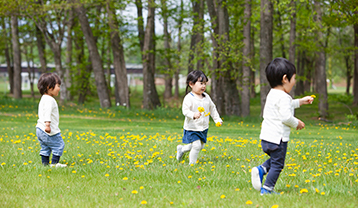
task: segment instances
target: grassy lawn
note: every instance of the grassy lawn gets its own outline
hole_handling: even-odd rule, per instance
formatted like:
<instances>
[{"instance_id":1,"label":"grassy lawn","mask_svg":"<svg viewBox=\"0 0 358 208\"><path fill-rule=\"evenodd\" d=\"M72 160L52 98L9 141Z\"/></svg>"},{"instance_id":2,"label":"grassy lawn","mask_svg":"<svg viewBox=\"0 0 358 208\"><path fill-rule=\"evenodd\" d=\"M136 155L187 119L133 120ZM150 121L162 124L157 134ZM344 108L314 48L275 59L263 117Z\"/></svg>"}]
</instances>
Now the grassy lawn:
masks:
<instances>
[{"instance_id":1,"label":"grassy lawn","mask_svg":"<svg viewBox=\"0 0 358 208\"><path fill-rule=\"evenodd\" d=\"M300 131L292 130L285 167L274 189L282 195L268 195L262 196L252 188L250 180L250 169L262 163L268 158L261 150L259 137L261 120L259 116L259 99L252 100L252 116L248 118L232 117L224 117L224 125L217 128L211 120L208 141L195 166L188 166L188 154L182 163L178 163L175 158L177 145L181 143L183 119L180 108L161 108L154 111L141 110L138 96L131 101L136 108L129 110L119 107L108 109L101 109L95 104L80 106L73 104L60 105L60 126L66 146L61 162L68 164L67 168L58 168L42 167L39 153L40 147L35 134L35 127L37 119L37 102L26 99L17 102L9 98L0 98L0 175L1 207L278 207L345 207L356 207L358 203L358 160L357 121L350 122L346 117L351 111L358 112L357 107L345 106L343 98L333 94L330 98L330 122L323 123L317 119L317 103L297 109L296 115L306 123L306 128ZM140 95L140 91L131 91L135 95Z\"/></svg>"}]
</instances>

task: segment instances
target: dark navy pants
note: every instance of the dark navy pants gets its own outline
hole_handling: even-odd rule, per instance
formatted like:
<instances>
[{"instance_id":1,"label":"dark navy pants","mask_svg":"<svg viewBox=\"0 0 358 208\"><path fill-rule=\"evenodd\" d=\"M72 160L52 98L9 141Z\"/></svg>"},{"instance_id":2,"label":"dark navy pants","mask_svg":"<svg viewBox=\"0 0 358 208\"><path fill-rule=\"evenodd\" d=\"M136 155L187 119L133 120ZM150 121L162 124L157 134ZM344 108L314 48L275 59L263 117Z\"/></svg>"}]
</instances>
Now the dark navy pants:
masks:
<instances>
[{"instance_id":1,"label":"dark navy pants","mask_svg":"<svg viewBox=\"0 0 358 208\"><path fill-rule=\"evenodd\" d=\"M269 142L262 140L261 143L262 148L264 152L270 156L270 158L261 165L266 168L267 174L266 179L263 188L264 188L271 191L273 190L279 176L284 167L285 160L287 149L287 142L282 142L282 139L280 143L281 144L277 144Z\"/></svg>"}]
</instances>

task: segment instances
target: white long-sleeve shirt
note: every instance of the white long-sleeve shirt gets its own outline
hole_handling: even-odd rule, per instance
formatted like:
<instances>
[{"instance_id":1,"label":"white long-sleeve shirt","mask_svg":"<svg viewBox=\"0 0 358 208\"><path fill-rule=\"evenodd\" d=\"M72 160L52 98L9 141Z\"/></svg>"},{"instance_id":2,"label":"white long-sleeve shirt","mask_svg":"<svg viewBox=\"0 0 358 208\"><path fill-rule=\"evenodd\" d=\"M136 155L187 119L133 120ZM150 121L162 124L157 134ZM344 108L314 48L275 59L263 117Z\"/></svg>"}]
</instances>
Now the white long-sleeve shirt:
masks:
<instances>
[{"instance_id":1,"label":"white long-sleeve shirt","mask_svg":"<svg viewBox=\"0 0 358 208\"><path fill-rule=\"evenodd\" d=\"M43 95L39 103L38 110L38 119L36 127L38 127L49 135L51 136L56 134L60 132L59 125L59 112L57 103L55 99L51 96L47 95ZM51 131L52 132L48 133L45 130L45 122L47 121L51 122L50 125Z\"/></svg>"},{"instance_id":2,"label":"white long-sleeve shirt","mask_svg":"<svg viewBox=\"0 0 358 208\"><path fill-rule=\"evenodd\" d=\"M290 128L296 128L298 125L298 119L294 117L294 109L300 107L299 100L297 99L293 100L291 96L284 91L275 89L271 89L267 96L267 97L263 113L263 117L264 119L262 123L260 138L262 140L277 144L280 144L281 138L283 142L289 141L290 132Z\"/></svg>"},{"instance_id":3,"label":"white long-sleeve shirt","mask_svg":"<svg viewBox=\"0 0 358 208\"><path fill-rule=\"evenodd\" d=\"M209 128L209 116L204 115L210 112L210 115L213 119L215 123L219 122L223 122L217 110L215 105L208 94L204 92L205 96L201 99L197 97L191 92L185 96L185 97L183 101L182 110L183 115L185 116L184 127L182 127L186 130L193 131L203 131ZM202 114L198 119L193 119L195 112L199 112L198 107L203 107L205 111Z\"/></svg>"}]
</instances>

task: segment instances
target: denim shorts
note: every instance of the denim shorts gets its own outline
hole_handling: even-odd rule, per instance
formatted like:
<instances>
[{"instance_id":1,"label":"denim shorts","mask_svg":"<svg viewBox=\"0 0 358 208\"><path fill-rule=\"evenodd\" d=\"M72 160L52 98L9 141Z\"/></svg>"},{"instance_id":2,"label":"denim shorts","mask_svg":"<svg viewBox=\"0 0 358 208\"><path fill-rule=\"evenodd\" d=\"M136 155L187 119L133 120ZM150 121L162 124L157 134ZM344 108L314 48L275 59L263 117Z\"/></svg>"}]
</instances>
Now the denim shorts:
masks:
<instances>
[{"instance_id":1,"label":"denim shorts","mask_svg":"<svg viewBox=\"0 0 358 208\"><path fill-rule=\"evenodd\" d=\"M40 155L45 156L50 156L52 151L52 154L58 156L62 156L65 145L61 135L61 133L60 133L50 136L42 130L40 128L36 128L36 133L41 146Z\"/></svg>"},{"instance_id":2,"label":"denim shorts","mask_svg":"<svg viewBox=\"0 0 358 208\"><path fill-rule=\"evenodd\" d=\"M183 140L182 138L183 143L188 144L193 142L197 140L201 140L204 143L208 142L207 141L207 137L208 129L207 129L203 131L189 131L184 129L183 136Z\"/></svg>"}]
</instances>

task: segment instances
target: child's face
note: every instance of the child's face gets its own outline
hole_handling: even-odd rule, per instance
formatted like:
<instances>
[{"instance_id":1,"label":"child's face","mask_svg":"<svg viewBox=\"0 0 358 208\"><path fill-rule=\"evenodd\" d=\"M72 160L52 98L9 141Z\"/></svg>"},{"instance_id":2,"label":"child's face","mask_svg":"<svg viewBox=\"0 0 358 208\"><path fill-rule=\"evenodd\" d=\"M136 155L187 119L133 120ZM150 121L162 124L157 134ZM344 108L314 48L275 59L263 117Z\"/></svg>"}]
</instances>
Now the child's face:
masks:
<instances>
[{"instance_id":1,"label":"child's face","mask_svg":"<svg viewBox=\"0 0 358 208\"><path fill-rule=\"evenodd\" d=\"M286 93L290 93L290 92L295 84L296 82L296 78L295 80L296 74L294 74L291 78L290 82L285 74L284 78L283 76L283 88Z\"/></svg>"},{"instance_id":2,"label":"child's face","mask_svg":"<svg viewBox=\"0 0 358 208\"><path fill-rule=\"evenodd\" d=\"M196 95L200 95L206 90L206 86L207 82L203 81L200 80L202 80L201 76L196 83L195 81L195 84L191 83L189 85L191 88L193 93L198 94Z\"/></svg>"},{"instance_id":3,"label":"child's face","mask_svg":"<svg viewBox=\"0 0 358 208\"><path fill-rule=\"evenodd\" d=\"M53 97L58 96L60 89L60 84L56 84L54 88L52 89L48 89L48 90L47 94Z\"/></svg>"}]
</instances>

